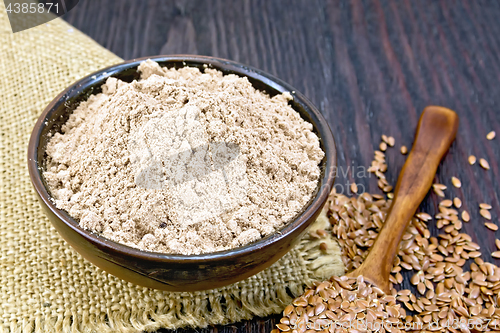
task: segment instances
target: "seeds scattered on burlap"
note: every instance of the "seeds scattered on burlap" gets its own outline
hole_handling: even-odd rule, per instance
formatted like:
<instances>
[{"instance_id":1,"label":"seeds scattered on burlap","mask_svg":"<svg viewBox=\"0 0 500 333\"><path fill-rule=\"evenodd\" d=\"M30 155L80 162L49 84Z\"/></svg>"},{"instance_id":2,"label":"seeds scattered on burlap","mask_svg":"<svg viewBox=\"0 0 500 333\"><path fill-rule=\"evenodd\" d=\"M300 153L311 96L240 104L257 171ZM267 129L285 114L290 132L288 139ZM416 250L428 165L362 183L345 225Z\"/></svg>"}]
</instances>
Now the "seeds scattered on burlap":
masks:
<instances>
[{"instance_id":1,"label":"seeds scattered on burlap","mask_svg":"<svg viewBox=\"0 0 500 333\"><path fill-rule=\"evenodd\" d=\"M434 188L434 192L440 197L445 197L445 195L443 191L443 190L436 188Z\"/></svg>"},{"instance_id":2,"label":"seeds scattered on burlap","mask_svg":"<svg viewBox=\"0 0 500 333\"><path fill-rule=\"evenodd\" d=\"M326 231L323 229L317 229L316 232L320 238L324 238L328 235L327 231Z\"/></svg>"},{"instance_id":3,"label":"seeds scattered on burlap","mask_svg":"<svg viewBox=\"0 0 500 333\"><path fill-rule=\"evenodd\" d=\"M309 234L312 239L321 239L321 236L315 231L317 230L313 230L309 231Z\"/></svg>"},{"instance_id":4,"label":"seeds scattered on burlap","mask_svg":"<svg viewBox=\"0 0 500 333\"><path fill-rule=\"evenodd\" d=\"M247 79L232 75L224 75L215 69L205 69L203 74L197 68L166 69L149 60L139 65L142 80L126 83L111 77L104 84L102 93L91 96L77 108L59 133L55 134L47 146L47 170L44 174L57 207L65 210L85 228L115 241L144 250L171 253L193 254L219 251L243 245L275 232L294 217L310 199L316 189L320 173L319 164L324 155L311 125L287 104L292 98L289 92L271 97L255 89Z\"/></svg>"},{"instance_id":5,"label":"seeds scattered on burlap","mask_svg":"<svg viewBox=\"0 0 500 333\"><path fill-rule=\"evenodd\" d=\"M407 147L403 145L400 150L401 154L406 155L408 153L408 149Z\"/></svg>"},{"instance_id":6,"label":"seeds scattered on burlap","mask_svg":"<svg viewBox=\"0 0 500 333\"><path fill-rule=\"evenodd\" d=\"M480 158L479 163L481 167L487 170L491 169L490 168L489 164L484 158Z\"/></svg>"},{"instance_id":7,"label":"seeds scattered on burlap","mask_svg":"<svg viewBox=\"0 0 500 333\"><path fill-rule=\"evenodd\" d=\"M470 165L474 165L476 162L476 157L474 155L470 155L468 158L468 161Z\"/></svg>"},{"instance_id":8,"label":"seeds scattered on burlap","mask_svg":"<svg viewBox=\"0 0 500 333\"><path fill-rule=\"evenodd\" d=\"M432 216L429 214L424 212L420 212L416 214L416 218L417 217L423 221L428 221L432 220Z\"/></svg>"},{"instance_id":9,"label":"seeds scattered on burlap","mask_svg":"<svg viewBox=\"0 0 500 333\"><path fill-rule=\"evenodd\" d=\"M457 210L451 208L450 201L446 199L439 203L439 212L436 216L437 224L441 223L448 229L436 237L431 235L427 225L433 221L433 217L428 213L420 212L415 215L404 234L395 260L390 279L391 295L397 301L392 305L377 304L382 309L371 313L383 321L393 313L395 323L418 324L416 331L431 331L470 332L471 325L484 331L497 331L500 326L500 268L481 259L480 246L467 234L461 232L462 225ZM347 273L359 267L368 254L385 220L391 201L378 194L363 193L354 199L335 192L331 193L328 205L333 234L338 239ZM323 292L327 287L316 284L312 289L307 291L308 300L301 300L283 313L289 320L289 330L296 332L306 332L310 333L324 329L330 332L371 332L368 330L356 328L348 330L337 325L362 322L368 316L368 311L357 317L357 311L362 309L354 298L348 302L337 298L341 291L336 293L333 301L323 302L331 297L329 292ZM409 282L417 288L417 294L407 289L401 289L402 277L402 269L414 272ZM312 314L304 321L310 325L303 329L297 326L299 316L290 315L297 311L303 314ZM386 178L379 168L381 161L374 160L369 170L380 179ZM316 302L324 303L325 309L333 308L332 313L315 315ZM496 239L495 243L498 250L491 253L491 257L500 259L500 240ZM344 295L352 291L354 283L341 285ZM465 209L461 214L463 221L468 222L471 218ZM447 187L440 184L434 184L433 189L443 192ZM455 198L453 203L457 209L461 207L461 199ZM396 332L405 331L392 327L386 331ZM389 310L389 306L401 306L397 311ZM335 312L339 307L344 310L340 315ZM468 260L472 261L469 269L465 269ZM341 280L341 278L333 278L330 283ZM377 299L388 297L377 294ZM458 323L454 327L448 323ZM320 297L313 296L320 293Z\"/></svg>"},{"instance_id":10,"label":"seeds scattered on burlap","mask_svg":"<svg viewBox=\"0 0 500 333\"><path fill-rule=\"evenodd\" d=\"M490 132L486 135L487 140L488 139L489 140L493 140L496 136L496 135L495 131L492 131Z\"/></svg>"},{"instance_id":11,"label":"seeds scattered on burlap","mask_svg":"<svg viewBox=\"0 0 500 333\"><path fill-rule=\"evenodd\" d=\"M484 209L481 209L480 211L480 215L484 217L486 219L491 220L491 214L488 210Z\"/></svg>"},{"instance_id":12,"label":"seeds scattered on burlap","mask_svg":"<svg viewBox=\"0 0 500 333\"><path fill-rule=\"evenodd\" d=\"M488 229L495 231L499 230L498 229L498 226L495 224L490 222L486 222L485 225Z\"/></svg>"},{"instance_id":13,"label":"seeds scattered on burlap","mask_svg":"<svg viewBox=\"0 0 500 333\"><path fill-rule=\"evenodd\" d=\"M457 188L460 188L461 186L461 181L457 178L453 176L451 179L452 181L453 186Z\"/></svg>"}]
</instances>

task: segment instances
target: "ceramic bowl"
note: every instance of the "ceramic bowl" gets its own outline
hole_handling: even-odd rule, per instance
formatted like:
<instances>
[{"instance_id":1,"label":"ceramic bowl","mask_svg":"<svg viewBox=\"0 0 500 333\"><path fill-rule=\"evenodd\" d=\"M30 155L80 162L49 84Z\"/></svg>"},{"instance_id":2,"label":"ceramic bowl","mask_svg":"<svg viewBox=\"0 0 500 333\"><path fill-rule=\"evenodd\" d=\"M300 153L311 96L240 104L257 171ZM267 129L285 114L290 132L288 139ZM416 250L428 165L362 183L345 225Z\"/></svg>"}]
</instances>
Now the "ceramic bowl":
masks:
<instances>
[{"instance_id":1,"label":"ceramic bowl","mask_svg":"<svg viewBox=\"0 0 500 333\"><path fill-rule=\"evenodd\" d=\"M87 260L111 274L130 282L147 287L172 291L191 291L217 288L237 282L257 273L270 266L284 255L297 243L320 212L334 183L336 162L336 150L333 136L326 121L316 107L292 87L280 80L259 70L231 61L210 57L179 55L181 56L160 56L136 59L105 68L89 75L74 83L56 97L44 110L33 129L28 148L28 164L31 180L45 213L62 237L79 253ZM242 247L218 252L195 255L166 254L142 251L107 239L80 227L78 221L72 218L67 212L55 207L43 176L46 155L45 151L47 142L52 134L59 131L75 108L90 95L99 93L102 85L108 77L115 77L127 82L139 79L137 68L140 63L148 58L158 62L161 66L174 67L194 66L202 70L206 67L218 69L226 74L235 74L247 78L255 88L266 92L272 96L287 91L292 93L293 99L290 104L304 119L313 124L314 130L320 139L321 147L326 154L321 165L322 174L314 197L298 215L278 232Z\"/></svg>"}]
</instances>

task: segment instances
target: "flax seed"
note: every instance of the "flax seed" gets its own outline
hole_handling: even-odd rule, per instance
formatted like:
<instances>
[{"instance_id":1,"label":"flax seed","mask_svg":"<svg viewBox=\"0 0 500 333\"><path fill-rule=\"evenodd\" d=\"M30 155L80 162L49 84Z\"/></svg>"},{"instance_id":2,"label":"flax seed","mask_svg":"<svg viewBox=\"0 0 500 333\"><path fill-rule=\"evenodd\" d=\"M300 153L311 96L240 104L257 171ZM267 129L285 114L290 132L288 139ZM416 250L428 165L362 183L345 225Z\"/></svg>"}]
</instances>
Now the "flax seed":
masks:
<instances>
[{"instance_id":1,"label":"flax seed","mask_svg":"<svg viewBox=\"0 0 500 333\"><path fill-rule=\"evenodd\" d=\"M383 189L383 191L387 193L388 192L392 191L393 187L391 186L384 186Z\"/></svg>"},{"instance_id":2,"label":"flax seed","mask_svg":"<svg viewBox=\"0 0 500 333\"><path fill-rule=\"evenodd\" d=\"M480 211L480 215L484 217L486 219L491 220L491 214L488 210L484 209L481 209Z\"/></svg>"},{"instance_id":3,"label":"flax seed","mask_svg":"<svg viewBox=\"0 0 500 333\"><path fill-rule=\"evenodd\" d=\"M493 131L489 132L486 136L486 137L488 140L492 140L494 139L496 135L495 131Z\"/></svg>"},{"instance_id":4,"label":"flax seed","mask_svg":"<svg viewBox=\"0 0 500 333\"><path fill-rule=\"evenodd\" d=\"M497 225L493 223L487 223L489 222L485 223L485 226L489 229L495 231L499 230L498 229L498 226Z\"/></svg>"},{"instance_id":5,"label":"flax seed","mask_svg":"<svg viewBox=\"0 0 500 333\"><path fill-rule=\"evenodd\" d=\"M322 252L327 252L328 250L328 246L325 242L321 242L319 247Z\"/></svg>"},{"instance_id":6,"label":"flax seed","mask_svg":"<svg viewBox=\"0 0 500 333\"><path fill-rule=\"evenodd\" d=\"M468 161L470 165L474 165L476 162L476 157L474 155L470 155L468 158Z\"/></svg>"},{"instance_id":7,"label":"flax seed","mask_svg":"<svg viewBox=\"0 0 500 333\"><path fill-rule=\"evenodd\" d=\"M457 178L453 176L451 179L452 181L453 186L457 188L460 188L461 186L461 181Z\"/></svg>"},{"instance_id":8,"label":"flax seed","mask_svg":"<svg viewBox=\"0 0 500 333\"><path fill-rule=\"evenodd\" d=\"M465 209L462 213L462 220L465 222L469 222L470 220L470 216L469 214Z\"/></svg>"},{"instance_id":9,"label":"flax seed","mask_svg":"<svg viewBox=\"0 0 500 333\"><path fill-rule=\"evenodd\" d=\"M472 251L474 252L470 252L469 255L470 258L476 258L480 256L481 256L481 252L477 251Z\"/></svg>"},{"instance_id":10,"label":"flax seed","mask_svg":"<svg viewBox=\"0 0 500 333\"><path fill-rule=\"evenodd\" d=\"M424 212L420 212L416 214L417 217L423 221L428 221L432 220L432 216L427 213Z\"/></svg>"},{"instance_id":11,"label":"flax seed","mask_svg":"<svg viewBox=\"0 0 500 333\"><path fill-rule=\"evenodd\" d=\"M479 163L481 167L487 170L491 169L490 168L489 164L484 158L480 158Z\"/></svg>"},{"instance_id":12,"label":"flax seed","mask_svg":"<svg viewBox=\"0 0 500 333\"><path fill-rule=\"evenodd\" d=\"M480 203L479 205L480 209L485 209L489 210L493 207L491 205L484 203Z\"/></svg>"}]
</instances>

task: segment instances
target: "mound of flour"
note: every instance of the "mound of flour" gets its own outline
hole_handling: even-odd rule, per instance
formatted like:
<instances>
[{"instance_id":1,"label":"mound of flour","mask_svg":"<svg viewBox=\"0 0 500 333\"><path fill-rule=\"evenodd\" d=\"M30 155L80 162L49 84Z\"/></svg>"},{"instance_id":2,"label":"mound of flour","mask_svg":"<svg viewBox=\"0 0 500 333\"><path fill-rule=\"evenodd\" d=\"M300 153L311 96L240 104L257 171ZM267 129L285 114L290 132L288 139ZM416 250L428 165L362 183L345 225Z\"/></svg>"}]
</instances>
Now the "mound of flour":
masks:
<instances>
[{"instance_id":1,"label":"mound of flour","mask_svg":"<svg viewBox=\"0 0 500 333\"><path fill-rule=\"evenodd\" d=\"M47 147L47 168L44 175L57 207L65 210L78 221L82 227L112 240L144 250L167 253L196 254L228 249L243 245L275 232L293 218L308 203L316 189L320 173L319 164L324 156L311 124L305 121L287 103L292 97L287 93L271 97L255 89L246 78L223 74L217 70L205 69L203 73L195 68L167 69L148 59L139 66L141 80L128 83L110 77L102 87L102 93L91 96L76 109L59 132L51 138Z\"/></svg>"}]
</instances>

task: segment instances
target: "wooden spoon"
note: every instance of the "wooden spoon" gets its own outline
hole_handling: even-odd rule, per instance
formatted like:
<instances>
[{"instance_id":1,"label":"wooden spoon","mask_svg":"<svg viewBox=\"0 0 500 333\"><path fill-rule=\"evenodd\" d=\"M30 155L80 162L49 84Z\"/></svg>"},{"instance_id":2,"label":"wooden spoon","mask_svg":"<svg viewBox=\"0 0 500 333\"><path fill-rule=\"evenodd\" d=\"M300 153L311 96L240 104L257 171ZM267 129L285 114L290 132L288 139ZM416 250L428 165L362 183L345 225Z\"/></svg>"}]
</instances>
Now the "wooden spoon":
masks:
<instances>
[{"instance_id":1,"label":"wooden spoon","mask_svg":"<svg viewBox=\"0 0 500 333\"><path fill-rule=\"evenodd\" d=\"M419 121L413 146L399 176L395 190L394 197L385 222L376 240L364 262L355 270L346 275L350 277L356 277L362 275L364 279L378 287L385 293L389 293L389 278L398 246L409 222L432 185L435 174L442 158L455 138L459 122L458 115L453 111L443 107L429 106L424 109Z\"/></svg>"}]
</instances>

